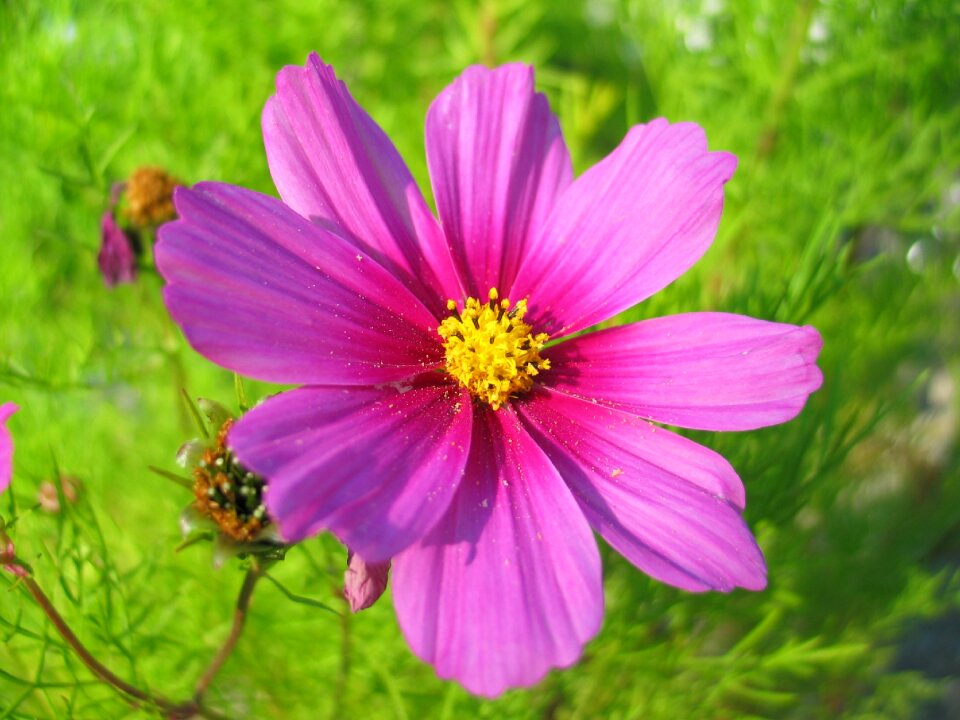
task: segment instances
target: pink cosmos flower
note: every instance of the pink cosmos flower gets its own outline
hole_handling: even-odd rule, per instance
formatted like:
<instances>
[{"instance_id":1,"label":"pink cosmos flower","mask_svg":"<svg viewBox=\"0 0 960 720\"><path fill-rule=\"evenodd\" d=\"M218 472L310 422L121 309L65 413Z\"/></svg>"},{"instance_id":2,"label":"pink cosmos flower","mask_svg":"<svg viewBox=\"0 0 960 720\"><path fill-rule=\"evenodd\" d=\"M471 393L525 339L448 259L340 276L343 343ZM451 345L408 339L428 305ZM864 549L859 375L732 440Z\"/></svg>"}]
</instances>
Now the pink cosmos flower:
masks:
<instances>
[{"instance_id":1,"label":"pink cosmos flower","mask_svg":"<svg viewBox=\"0 0 960 720\"><path fill-rule=\"evenodd\" d=\"M12 466L13 444L12 436L6 426L7 420L18 410L18 406L12 402L8 402L0 405L0 492L5 491L9 486L12 475Z\"/></svg>"},{"instance_id":2,"label":"pink cosmos flower","mask_svg":"<svg viewBox=\"0 0 960 720\"><path fill-rule=\"evenodd\" d=\"M822 379L815 362L822 341L815 330L720 313L669 316L574 336L663 289L693 265L713 241L735 157L709 150L701 127L658 120L634 128L609 156L575 180L559 127L528 66L470 67L433 102L426 119L427 158L440 221L435 219L393 144L315 54L304 67L284 67L262 115L267 159L282 201L237 187L210 182L178 191L175 200L180 220L162 227L156 252L170 312L198 352L224 367L266 381L305 385L271 398L236 422L229 442L245 466L268 479L267 509L289 542L330 530L369 564L393 560L393 596L401 628L416 654L475 693L495 697L507 688L535 684L550 668L571 665L600 627L603 609L601 565L593 530L640 569L661 581L692 591L764 588L767 578L762 554L741 516L745 490L731 466L720 455L650 422L713 430L748 430L794 418Z\"/></svg>"},{"instance_id":3,"label":"pink cosmos flower","mask_svg":"<svg viewBox=\"0 0 960 720\"><path fill-rule=\"evenodd\" d=\"M10 433L6 426L6 422L12 414L18 410L18 406L10 401L0 405L0 494L10 486L12 474L13 441ZM0 567L9 572L20 577L24 577L28 574L25 569L17 564L5 564L4 560L13 560L15 556L15 548L12 542L0 536Z\"/></svg>"}]
</instances>

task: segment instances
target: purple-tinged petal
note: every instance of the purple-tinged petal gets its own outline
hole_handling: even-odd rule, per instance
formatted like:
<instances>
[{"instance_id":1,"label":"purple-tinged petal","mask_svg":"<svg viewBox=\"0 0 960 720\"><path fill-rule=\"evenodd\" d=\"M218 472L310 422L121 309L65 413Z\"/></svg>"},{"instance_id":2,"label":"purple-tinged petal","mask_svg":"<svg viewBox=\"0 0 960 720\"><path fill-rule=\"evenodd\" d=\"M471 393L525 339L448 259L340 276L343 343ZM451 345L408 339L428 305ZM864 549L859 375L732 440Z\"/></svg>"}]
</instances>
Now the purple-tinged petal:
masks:
<instances>
[{"instance_id":1,"label":"purple-tinged petal","mask_svg":"<svg viewBox=\"0 0 960 720\"><path fill-rule=\"evenodd\" d=\"M277 93L269 99L263 111L262 126L269 167L276 186L284 202L305 217L322 222L332 222L347 231L357 245L392 272L434 312L443 314L446 297L461 297L462 291L440 228L401 157L385 133L354 100L343 82L336 77L333 69L312 52L305 67L288 66L277 75Z\"/></svg>"},{"instance_id":2,"label":"purple-tinged petal","mask_svg":"<svg viewBox=\"0 0 960 720\"><path fill-rule=\"evenodd\" d=\"M534 91L533 68L515 63L493 69L476 66L469 67L431 104L426 123L426 148L433 189L443 229L466 284L466 295L485 298L491 286L505 291L511 287L529 245L555 205L556 198L572 181L572 166L557 120L551 111L546 97Z\"/></svg>"},{"instance_id":3,"label":"purple-tinged petal","mask_svg":"<svg viewBox=\"0 0 960 720\"><path fill-rule=\"evenodd\" d=\"M570 394L607 404L665 424L708 430L747 430L785 422L798 415L810 394L820 387L823 377L815 362L823 342L815 328L768 322L744 316L720 313L692 313L652 319L583 335L557 345L548 352L553 368L541 379L544 384Z\"/></svg>"},{"instance_id":4,"label":"purple-tinged petal","mask_svg":"<svg viewBox=\"0 0 960 720\"><path fill-rule=\"evenodd\" d=\"M19 409L17 405L11 402L0 405L0 493L8 488L11 482L12 472L13 440L9 431L5 425L10 416Z\"/></svg>"},{"instance_id":5,"label":"purple-tinged petal","mask_svg":"<svg viewBox=\"0 0 960 720\"><path fill-rule=\"evenodd\" d=\"M493 698L508 688L536 684L551 668L569 666L579 658L584 644L597 633L602 620L603 606L600 559L594 538L580 508L548 459L519 423L509 405L498 411L478 408L467 472L446 515L426 538L394 559L393 596L399 623L415 654L435 666L439 677L457 680L473 693Z\"/></svg>"},{"instance_id":6,"label":"purple-tinged petal","mask_svg":"<svg viewBox=\"0 0 960 720\"><path fill-rule=\"evenodd\" d=\"M157 266L167 282L164 292L167 307L195 349L210 360L239 373L272 382L360 385L399 380L442 364L443 357L434 317L399 281L367 255L333 233L306 220L274 198L226 184L202 183L193 189L179 188L174 197L180 220L161 226L156 251Z\"/></svg>"},{"instance_id":7,"label":"purple-tinged petal","mask_svg":"<svg viewBox=\"0 0 960 720\"><path fill-rule=\"evenodd\" d=\"M582 421L586 427L595 427L599 433L601 423L606 423L606 433L629 436L629 454L648 466L650 472L678 478L699 488L708 494L720 498L741 511L745 505L745 493L743 484L733 467L723 456L700 444L631 414L608 409L591 403L588 407L579 399L552 390L540 390L517 404L521 417L529 424L543 425L546 417L551 417L561 427ZM610 469L611 474L619 465L613 463Z\"/></svg>"},{"instance_id":8,"label":"purple-tinged petal","mask_svg":"<svg viewBox=\"0 0 960 720\"><path fill-rule=\"evenodd\" d=\"M693 123L670 124L661 119L633 128L617 149L578 179L558 199L555 210L526 257L509 297L516 299L529 297L530 322L539 330L557 338L591 326L642 301L678 278L701 257L713 240L721 216L724 184L734 172L737 158L725 152L708 152L703 130Z\"/></svg>"},{"instance_id":9,"label":"purple-tinged petal","mask_svg":"<svg viewBox=\"0 0 960 720\"><path fill-rule=\"evenodd\" d=\"M391 565L390 561L378 563L368 563L356 553L349 551L348 556L348 566L344 576L344 596L350 606L351 612L356 613L372 606L382 595L386 590Z\"/></svg>"},{"instance_id":10,"label":"purple-tinged petal","mask_svg":"<svg viewBox=\"0 0 960 720\"><path fill-rule=\"evenodd\" d=\"M135 282L137 274L137 264L136 255L131 241L126 232L119 226L114 217L112 211L107 211L101 217L101 243L97 259L99 270L106 286L111 288L119 284Z\"/></svg>"},{"instance_id":11,"label":"purple-tinged petal","mask_svg":"<svg viewBox=\"0 0 960 720\"><path fill-rule=\"evenodd\" d=\"M758 591L766 586L766 571L762 554L739 512L743 490L729 466L716 454L649 424L638 417L547 390L538 390L517 406L522 418L575 495L589 522L609 544L644 572L661 581L689 591L731 590L737 586Z\"/></svg>"},{"instance_id":12,"label":"purple-tinged petal","mask_svg":"<svg viewBox=\"0 0 960 720\"><path fill-rule=\"evenodd\" d=\"M286 542L295 542L325 530L333 531L349 548L369 562L385 562L428 532L444 513L460 481L470 444L471 419L469 394L451 385L397 385L370 387L306 387L274 396L239 419L229 433L228 443L244 466L267 479L266 506Z\"/></svg>"}]
</instances>

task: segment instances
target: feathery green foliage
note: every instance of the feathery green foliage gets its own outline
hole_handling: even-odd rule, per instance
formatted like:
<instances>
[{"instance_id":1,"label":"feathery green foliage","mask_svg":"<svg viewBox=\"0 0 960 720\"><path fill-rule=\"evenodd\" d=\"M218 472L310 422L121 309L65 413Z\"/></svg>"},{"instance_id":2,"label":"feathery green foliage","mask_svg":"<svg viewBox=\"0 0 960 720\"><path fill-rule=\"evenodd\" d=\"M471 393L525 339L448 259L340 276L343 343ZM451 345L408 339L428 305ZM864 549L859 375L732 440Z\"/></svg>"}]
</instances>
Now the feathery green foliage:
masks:
<instances>
[{"instance_id":1,"label":"feathery green foliage","mask_svg":"<svg viewBox=\"0 0 960 720\"><path fill-rule=\"evenodd\" d=\"M767 556L771 586L763 593L690 595L653 582L605 547L606 625L578 665L491 703L437 678L409 652L386 600L353 617L338 598L346 552L328 536L295 547L258 587L244 636L211 690L208 703L231 717L510 718L877 718L947 717L960 668L960 490L957 447L960 272L960 16L953 2L701 0L667 3L644 0L442 2L11 0L0 6L0 235L0 401L14 400L24 409L10 421L17 445L13 491L0 498L0 514L55 605L95 655L130 683L184 699L228 631L241 578L235 562L216 572L203 545L173 552L180 541L177 519L190 494L147 469L151 465L173 471L176 448L195 433L179 391L231 402L235 379L194 354L165 314L156 275L108 292L97 273L98 221L112 184L140 165L160 165L190 182L214 178L273 193L260 138L259 115L278 69L316 50L337 68L358 100L393 138L424 190L423 117L430 101L466 64L529 61L556 110L579 172L610 152L631 125L659 115L703 124L712 148L731 150L740 158L717 241L696 269L622 319L696 310L720 310L818 327L824 336L824 386L793 423L752 433L686 433L726 455L746 482L748 520ZM0 573L0 718L108 718L152 716L130 706L80 664L12 575ZM41 482L75 477L80 497L50 514L36 502ZM247 382L250 402L276 389Z\"/></svg>"}]
</instances>

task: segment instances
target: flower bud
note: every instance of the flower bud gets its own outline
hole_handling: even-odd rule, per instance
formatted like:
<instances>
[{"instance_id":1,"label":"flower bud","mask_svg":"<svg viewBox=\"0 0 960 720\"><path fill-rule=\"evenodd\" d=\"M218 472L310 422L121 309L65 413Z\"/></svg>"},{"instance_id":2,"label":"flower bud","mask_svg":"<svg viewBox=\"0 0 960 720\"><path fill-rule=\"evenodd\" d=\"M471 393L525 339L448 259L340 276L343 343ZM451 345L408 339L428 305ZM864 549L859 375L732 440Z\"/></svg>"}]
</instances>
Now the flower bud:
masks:
<instances>
[{"instance_id":1,"label":"flower bud","mask_svg":"<svg viewBox=\"0 0 960 720\"><path fill-rule=\"evenodd\" d=\"M115 220L112 210L107 210L101 218L101 245L97 256L98 267L107 287L112 288L119 284L135 282L137 274L137 262L134 239L132 235L133 231L124 231Z\"/></svg>"},{"instance_id":2,"label":"flower bud","mask_svg":"<svg viewBox=\"0 0 960 720\"><path fill-rule=\"evenodd\" d=\"M26 569L17 564L14 544L10 540L4 545L0 545L0 567L18 577L27 577L29 574Z\"/></svg>"},{"instance_id":3,"label":"flower bud","mask_svg":"<svg viewBox=\"0 0 960 720\"><path fill-rule=\"evenodd\" d=\"M389 561L381 563L367 563L358 555L348 550L348 566L344 576L344 597L348 602L352 612L356 613L372 606L386 590L391 563Z\"/></svg>"}]
</instances>

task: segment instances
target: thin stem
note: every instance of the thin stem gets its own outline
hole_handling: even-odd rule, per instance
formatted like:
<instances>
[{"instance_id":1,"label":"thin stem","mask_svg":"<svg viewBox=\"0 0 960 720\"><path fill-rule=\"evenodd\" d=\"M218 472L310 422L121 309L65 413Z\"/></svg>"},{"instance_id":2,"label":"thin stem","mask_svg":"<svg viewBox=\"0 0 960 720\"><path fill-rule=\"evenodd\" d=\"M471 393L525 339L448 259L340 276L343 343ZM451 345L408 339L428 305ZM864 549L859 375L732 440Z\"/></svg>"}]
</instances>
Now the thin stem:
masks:
<instances>
[{"instance_id":1,"label":"thin stem","mask_svg":"<svg viewBox=\"0 0 960 720\"><path fill-rule=\"evenodd\" d=\"M818 0L802 0L797 6L784 53L782 58L779 82L774 91L765 114L764 127L760 134L757 149L757 156L762 159L770 156L775 148L787 106L794 90L802 52L810 26L813 14Z\"/></svg>"},{"instance_id":2,"label":"thin stem","mask_svg":"<svg viewBox=\"0 0 960 720\"><path fill-rule=\"evenodd\" d=\"M352 655L350 625L350 613L348 609L340 615L341 642L340 647L340 661L336 677L333 696L334 710L332 717L340 717L342 705L345 699L350 673Z\"/></svg>"},{"instance_id":3,"label":"thin stem","mask_svg":"<svg viewBox=\"0 0 960 720\"><path fill-rule=\"evenodd\" d=\"M495 40L497 29L497 15L494 4L491 0L487 0L481 4L479 11L480 37L480 59L483 64L489 67L496 66L496 53Z\"/></svg>"},{"instance_id":4,"label":"thin stem","mask_svg":"<svg viewBox=\"0 0 960 720\"><path fill-rule=\"evenodd\" d=\"M150 694L126 682L96 660L70 628L43 591L31 576L22 577L22 582L64 639L84 664L90 669L93 674L103 681L113 686L125 694L145 704L152 705L168 711L175 708L177 704L160 696Z\"/></svg>"},{"instance_id":5,"label":"thin stem","mask_svg":"<svg viewBox=\"0 0 960 720\"><path fill-rule=\"evenodd\" d=\"M12 541L0 526L0 564L15 574L68 645L96 678L120 691L134 706L155 708L163 712L166 717L177 720L198 716L218 720L228 720L225 716L202 705L198 699L188 703L179 704L159 695L142 690L125 681L97 660L83 644L69 626L32 576L31 569L14 554Z\"/></svg>"},{"instance_id":6,"label":"thin stem","mask_svg":"<svg viewBox=\"0 0 960 720\"><path fill-rule=\"evenodd\" d=\"M164 312L162 324L163 328L162 347L169 362L174 384L174 390L177 396L176 404L181 427L186 432L191 432L194 428L187 406L182 402L181 398L189 384L186 370L181 357L181 347L178 340L178 329L172 318L168 313Z\"/></svg>"},{"instance_id":7,"label":"thin stem","mask_svg":"<svg viewBox=\"0 0 960 720\"><path fill-rule=\"evenodd\" d=\"M255 562L246 574L237 599L231 630L225 641L198 682L194 694L194 702L199 703L220 670L232 653L242 633L246 620L253 592L257 582L264 574L265 568Z\"/></svg>"}]
</instances>

